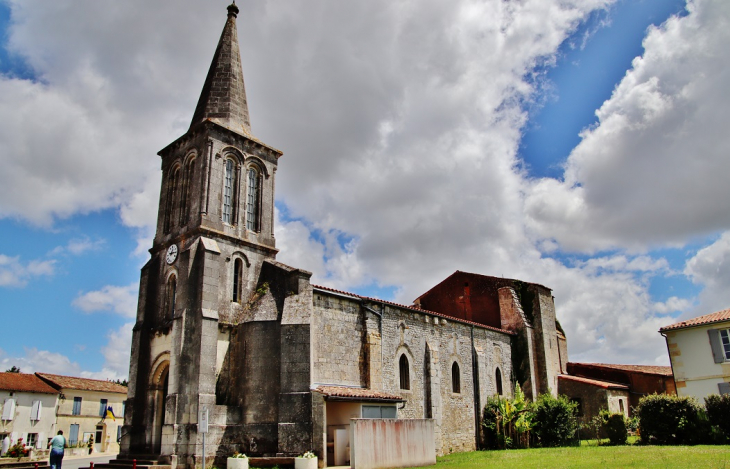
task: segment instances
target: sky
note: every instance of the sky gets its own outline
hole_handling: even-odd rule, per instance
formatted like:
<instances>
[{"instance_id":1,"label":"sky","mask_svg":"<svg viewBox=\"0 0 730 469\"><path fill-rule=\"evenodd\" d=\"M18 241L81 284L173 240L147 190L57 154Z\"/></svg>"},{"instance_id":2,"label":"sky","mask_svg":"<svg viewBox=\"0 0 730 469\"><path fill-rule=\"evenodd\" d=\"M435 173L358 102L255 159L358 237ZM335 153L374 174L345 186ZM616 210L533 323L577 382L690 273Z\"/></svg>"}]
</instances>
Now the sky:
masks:
<instances>
[{"instance_id":1,"label":"sky","mask_svg":"<svg viewBox=\"0 0 730 469\"><path fill-rule=\"evenodd\" d=\"M727 208L730 140L727 123L730 112L730 3L722 0L452 0L341 2L330 0L239 0L238 31L253 133L259 139L283 151L276 176L277 260L313 272L313 283L406 304L457 270L536 282L553 289L557 315L567 335L570 361L662 365L670 363L659 327L730 307L730 213ZM228 0L95 1L0 0L0 316L3 322L0 367L109 379L126 378L141 268L148 259L157 212L161 175L158 151L186 132L225 19Z\"/></svg>"}]
</instances>

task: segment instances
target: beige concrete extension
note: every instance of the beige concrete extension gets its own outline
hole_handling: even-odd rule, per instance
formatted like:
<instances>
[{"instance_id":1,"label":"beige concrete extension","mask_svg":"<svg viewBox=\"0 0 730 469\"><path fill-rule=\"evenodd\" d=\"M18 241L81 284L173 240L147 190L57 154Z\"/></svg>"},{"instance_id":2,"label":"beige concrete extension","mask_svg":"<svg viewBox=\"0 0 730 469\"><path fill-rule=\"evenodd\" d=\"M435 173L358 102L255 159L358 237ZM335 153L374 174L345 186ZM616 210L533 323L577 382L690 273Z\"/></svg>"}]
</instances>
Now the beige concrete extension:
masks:
<instances>
[{"instance_id":1,"label":"beige concrete extension","mask_svg":"<svg viewBox=\"0 0 730 469\"><path fill-rule=\"evenodd\" d=\"M665 336L676 384L677 394L681 396L693 396L702 401L708 394L722 394L730 392L730 313L729 309L667 326L659 330Z\"/></svg>"}]
</instances>

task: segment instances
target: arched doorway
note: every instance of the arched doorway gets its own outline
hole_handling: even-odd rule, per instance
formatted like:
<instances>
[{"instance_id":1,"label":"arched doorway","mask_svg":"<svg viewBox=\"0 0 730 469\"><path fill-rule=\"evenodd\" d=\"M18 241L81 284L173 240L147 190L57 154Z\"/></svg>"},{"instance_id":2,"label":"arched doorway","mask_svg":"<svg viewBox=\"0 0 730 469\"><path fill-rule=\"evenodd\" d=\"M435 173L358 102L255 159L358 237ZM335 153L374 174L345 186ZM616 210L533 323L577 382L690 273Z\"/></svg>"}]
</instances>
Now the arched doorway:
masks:
<instances>
[{"instance_id":1,"label":"arched doorway","mask_svg":"<svg viewBox=\"0 0 730 469\"><path fill-rule=\"evenodd\" d=\"M162 429L165 422L165 405L168 392L169 376L169 362L165 361L158 366L152 376L150 391L154 408L152 409L152 422L151 447L153 454L160 454L162 438Z\"/></svg>"}]
</instances>

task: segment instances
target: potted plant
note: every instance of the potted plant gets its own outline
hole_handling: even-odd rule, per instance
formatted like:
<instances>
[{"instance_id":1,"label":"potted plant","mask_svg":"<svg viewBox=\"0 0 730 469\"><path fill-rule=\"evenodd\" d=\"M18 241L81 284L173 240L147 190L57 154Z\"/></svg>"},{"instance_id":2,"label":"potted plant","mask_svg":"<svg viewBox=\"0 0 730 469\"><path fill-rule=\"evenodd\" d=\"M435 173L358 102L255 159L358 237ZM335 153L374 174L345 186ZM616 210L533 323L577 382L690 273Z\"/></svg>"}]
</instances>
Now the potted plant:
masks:
<instances>
[{"instance_id":1,"label":"potted plant","mask_svg":"<svg viewBox=\"0 0 730 469\"><path fill-rule=\"evenodd\" d=\"M318 469L318 459L316 455L312 451L308 451L301 456L295 458L295 469Z\"/></svg>"},{"instance_id":2,"label":"potted plant","mask_svg":"<svg viewBox=\"0 0 730 469\"><path fill-rule=\"evenodd\" d=\"M241 453L236 452L232 456L227 458L227 469L249 469L249 464L247 455Z\"/></svg>"}]
</instances>

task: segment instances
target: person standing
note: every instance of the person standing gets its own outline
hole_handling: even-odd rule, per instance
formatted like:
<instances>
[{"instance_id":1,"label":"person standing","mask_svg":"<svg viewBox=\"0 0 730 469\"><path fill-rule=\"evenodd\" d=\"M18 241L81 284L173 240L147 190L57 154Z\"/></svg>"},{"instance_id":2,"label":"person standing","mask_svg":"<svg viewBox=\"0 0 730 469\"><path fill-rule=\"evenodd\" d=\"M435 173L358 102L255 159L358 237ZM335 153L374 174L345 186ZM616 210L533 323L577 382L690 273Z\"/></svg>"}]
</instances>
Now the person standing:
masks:
<instances>
[{"instance_id":1,"label":"person standing","mask_svg":"<svg viewBox=\"0 0 730 469\"><path fill-rule=\"evenodd\" d=\"M56 436L48 443L51 448L50 457L50 463L51 469L62 469L62 461L64 454L64 450L66 443L66 441L61 430L59 430Z\"/></svg>"}]
</instances>

